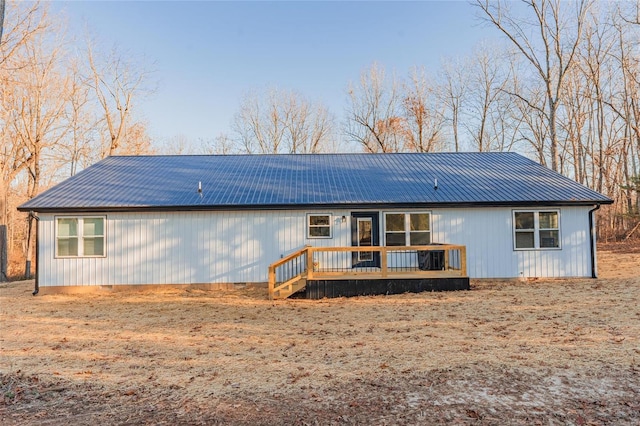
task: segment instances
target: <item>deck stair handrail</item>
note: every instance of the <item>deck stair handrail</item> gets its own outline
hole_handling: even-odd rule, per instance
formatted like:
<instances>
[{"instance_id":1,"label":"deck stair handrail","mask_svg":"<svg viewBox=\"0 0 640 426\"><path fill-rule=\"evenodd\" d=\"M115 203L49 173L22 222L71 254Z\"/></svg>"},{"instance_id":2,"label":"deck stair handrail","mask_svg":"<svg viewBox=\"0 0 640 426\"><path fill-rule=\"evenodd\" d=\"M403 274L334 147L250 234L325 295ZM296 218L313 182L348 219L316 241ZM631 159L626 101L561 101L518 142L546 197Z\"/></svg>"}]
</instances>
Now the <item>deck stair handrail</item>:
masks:
<instances>
[{"instance_id":1,"label":"deck stair handrail","mask_svg":"<svg viewBox=\"0 0 640 426\"><path fill-rule=\"evenodd\" d=\"M269 300L286 298L303 288L306 284L306 279L309 251L310 245L305 247L286 256L273 263L269 267Z\"/></svg>"},{"instance_id":2,"label":"deck stair handrail","mask_svg":"<svg viewBox=\"0 0 640 426\"><path fill-rule=\"evenodd\" d=\"M467 277L466 247L462 245L446 244L431 244L418 246L378 246L356 247L318 247L306 246L280 259L269 266L269 296L270 300L286 298L305 288L307 280L368 279L412 279ZM366 259L378 259L376 266L372 266ZM357 263L362 262L362 267Z\"/></svg>"}]
</instances>

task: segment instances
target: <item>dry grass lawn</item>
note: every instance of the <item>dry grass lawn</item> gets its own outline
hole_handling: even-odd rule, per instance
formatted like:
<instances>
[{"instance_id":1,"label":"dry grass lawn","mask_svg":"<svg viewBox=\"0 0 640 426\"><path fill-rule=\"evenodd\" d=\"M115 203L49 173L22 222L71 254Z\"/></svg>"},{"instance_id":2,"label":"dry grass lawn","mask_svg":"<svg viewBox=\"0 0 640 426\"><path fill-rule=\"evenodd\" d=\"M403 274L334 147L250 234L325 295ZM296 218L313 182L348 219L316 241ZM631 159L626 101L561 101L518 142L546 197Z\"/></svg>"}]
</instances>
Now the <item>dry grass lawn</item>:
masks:
<instances>
[{"instance_id":1,"label":"dry grass lawn","mask_svg":"<svg viewBox=\"0 0 640 426\"><path fill-rule=\"evenodd\" d=\"M620 253L609 250L599 252L600 279L517 282L473 282L471 291L321 300L292 300L268 302L265 290L252 289L222 292L180 291L31 296L33 282L17 282L0 285L0 418L2 424L377 424L640 424L640 251Z\"/></svg>"}]
</instances>

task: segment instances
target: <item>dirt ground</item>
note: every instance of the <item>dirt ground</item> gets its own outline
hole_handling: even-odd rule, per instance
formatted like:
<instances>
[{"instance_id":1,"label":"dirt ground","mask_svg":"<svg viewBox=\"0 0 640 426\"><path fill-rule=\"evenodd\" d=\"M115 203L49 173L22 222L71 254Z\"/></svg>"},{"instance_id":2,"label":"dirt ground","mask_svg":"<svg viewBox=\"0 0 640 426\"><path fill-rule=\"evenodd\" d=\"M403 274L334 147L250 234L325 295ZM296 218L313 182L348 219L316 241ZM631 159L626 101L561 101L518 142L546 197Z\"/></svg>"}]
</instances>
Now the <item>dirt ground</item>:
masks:
<instances>
[{"instance_id":1,"label":"dirt ground","mask_svg":"<svg viewBox=\"0 0 640 426\"><path fill-rule=\"evenodd\" d=\"M170 290L161 292L31 296L33 282L17 282L0 285L0 424L67 424L237 424L241 425L424 424L563 424L585 425L640 424L640 251L607 249L599 252L600 279L473 282L471 291L335 299L267 301L266 290L250 289L221 292Z\"/></svg>"}]
</instances>

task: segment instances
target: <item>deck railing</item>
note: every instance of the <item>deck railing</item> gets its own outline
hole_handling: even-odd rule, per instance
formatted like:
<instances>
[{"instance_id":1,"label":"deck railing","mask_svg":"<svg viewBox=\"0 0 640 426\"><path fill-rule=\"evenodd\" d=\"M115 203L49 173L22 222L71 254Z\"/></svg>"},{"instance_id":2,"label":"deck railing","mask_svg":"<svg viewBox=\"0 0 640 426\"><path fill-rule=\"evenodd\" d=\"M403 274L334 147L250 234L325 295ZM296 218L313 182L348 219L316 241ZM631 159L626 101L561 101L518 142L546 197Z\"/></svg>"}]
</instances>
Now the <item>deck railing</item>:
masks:
<instances>
[{"instance_id":1,"label":"deck railing","mask_svg":"<svg viewBox=\"0 0 640 426\"><path fill-rule=\"evenodd\" d=\"M273 263L269 268L269 298L298 290L302 287L296 284L304 280L411 278L439 278L466 277L466 247L461 245L443 244L417 246L393 246L347 247L314 247L308 246Z\"/></svg>"},{"instance_id":2,"label":"deck railing","mask_svg":"<svg viewBox=\"0 0 640 426\"><path fill-rule=\"evenodd\" d=\"M269 266L269 298L272 299L276 296L279 296L280 291L289 293L293 292L295 284L306 276L308 270L307 266L309 257L308 249L311 248L308 246L300 250L290 254L280 259Z\"/></svg>"},{"instance_id":3,"label":"deck railing","mask_svg":"<svg viewBox=\"0 0 640 426\"><path fill-rule=\"evenodd\" d=\"M396 278L462 277L466 276L466 246L443 244L441 245L409 246L338 247L308 247L310 268L307 273L307 279L338 279L358 277L363 279Z\"/></svg>"}]
</instances>

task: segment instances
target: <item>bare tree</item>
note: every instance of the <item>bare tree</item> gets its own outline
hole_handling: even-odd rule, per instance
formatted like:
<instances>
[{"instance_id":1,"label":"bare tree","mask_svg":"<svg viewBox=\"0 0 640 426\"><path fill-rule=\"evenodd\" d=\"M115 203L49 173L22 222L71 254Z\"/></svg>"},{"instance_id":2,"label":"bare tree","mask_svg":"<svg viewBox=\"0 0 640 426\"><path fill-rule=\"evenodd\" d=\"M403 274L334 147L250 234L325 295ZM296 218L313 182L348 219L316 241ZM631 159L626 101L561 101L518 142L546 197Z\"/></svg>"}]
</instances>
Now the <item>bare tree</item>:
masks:
<instances>
[{"instance_id":1,"label":"bare tree","mask_svg":"<svg viewBox=\"0 0 640 426\"><path fill-rule=\"evenodd\" d=\"M289 139L289 151L292 153L315 153L329 150L330 146L330 141L333 136L333 119L327 109L323 106L319 104L312 104L300 96L292 92L288 92L285 104L285 125Z\"/></svg>"},{"instance_id":2,"label":"bare tree","mask_svg":"<svg viewBox=\"0 0 640 426\"><path fill-rule=\"evenodd\" d=\"M507 37L517 50L533 68L533 75L537 75L544 87L544 97L541 102L534 103L532 99L520 93L512 93L534 108L544 117L548 124L551 165L552 170L559 171L558 132L558 112L565 77L575 62L576 52L583 36L583 25L590 1L582 0L566 3L559 0L523 0L524 5L529 9L532 19L516 17L511 11L508 2L500 0L495 2L487 0L476 0L476 4L484 17ZM572 16L568 17L561 8L562 4L572 8Z\"/></svg>"},{"instance_id":3,"label":"bare tree","mask_svg":"<svg viewBox=\"0 0 640 426\"><path fill-rule=\"evenodd\" d=\"M11 185L19 174L26 168L26 151L24 146L16 135L13 127L8 125L10 121L10 116L4 108L7 104L12 104L13 100L8 97L13 95L7 93L5 85L0 85L0 94L4 104L1 112L0 121L0 162L0 224L4 225L8 224L9 193Z\"/></svg>"},{"instance_id":4,"label":"bare tree","mask_svg":"<svg viewBox=\"0 0 640 426\"><path fill-rule=\"evenodd\" d=\"M401 106L401 112L404 119L405 130L404 135L406 141L404 145L408 150L418 152L429 152L441 150L444 143L442 133L445 122L444 107L439 104L436 94L436 88L429 83L423 67L422 69L413 69L408 80L403 85L403 92Z\"/></svg>"},{"instance_id":5,"label":"bare tree","mask_svg":"<svg viewBox=\"0 0 640 426\"><path fill-rule=\"evenodd\" d=\"M528 92L528 99L521 97L514 97L514 105L516 112L523 120L522 124L519 128L518 137L521 141L527 142L540 164L547 166L548 162L547 157L549 134L549 124L543 111L535 107L535 105L542 103L545 96L541 88L537 89L529 87ZM512 93L519 93L519 82L517 79Z\"/></svg>"},{"instance_id":6,"label":"bare tree","mask_svg":"<svg viewBox=\"0 0 640 426\"><path fill-rule=\"evenodd\" d=\"M285 127L283 118L279 109L277 91L272 89L268 94L265 99L255 92L246 94L234 119L234 131L238 136L241 144L247 153L276 153L281 152L285 133Z\"/></svg>"},{"instance_id":7,"label":"bare tree","mask_svg":"<svg viewBox=\"0 0 640 426\"><path fill-rule=\"evenodd\" d=\"M147 155L154 154L156 151L152 144L151 137L149 136L146 123L141 121L136 121L126 127L124 136L118 150L118 154L135 155Z\"/></svg>"},{"instance_id":8,"label":"bare tree","mask_svg":"<svg viewBox=\"0 0 640 426\"><path fill-rule=\"evenodd\" d=\"M13 124L18 97L22 96L18 90L18 86L24 74L22 70L29 64L29 59L25 49L32 40L47 30L48 23L46 9L39 3L24 3L10 2L7 9L3 1L2 14L7 13L10 25L3 31L3 37L0 41L0 187L0 224L8 224L8 213L10 186L21 172L26 169L28 157L26 147L16 133Z\"/></svg>"},{"instance_id":9,"label":"bare tree","mask_svg":"<svg viewBox=\"0 0 640 426\"><path fill-rule=\"evenodd\" d=\"M460 149L460 119L465 102L465 98L467 95L467 77L465 69L463 65L450 61L446 61L442 67L443 81L441 86L440 97L447 110L445 115L451 124L451 129L453 134L454 150L457 153Z\"/></svg>"},{"instance_id":10,"label":"bare tree","mask_svg":"<svg viewBox=\"0 0 640 426\"><path fill-rule=\"evenodd\" d=\"M517 69L518 65L514 56L510 55L508 61L501 61L502 71L502 76L498 81L497 88L499 92L491 103L492 109L488 121L489 133L491 137L490 149L498 152L510 151L519 145L517 144L523 141L522 134L523 130L526 126L526 119L518 110L519 99L507 94L512 92L516 92L519 82Z\"/></svg>"},{"instance_id":11,"label":"bare tree","mask_svg":"<svg viewBox=\"0 0 640 426\"><path fill-rule=\"evenodd\" d=\"M466 78L467 84L467 101L465 107L465 126L474 144L474 148L480 152L492 150L501 146L498 142L502 137L493 131L503 131L505 126L495 121L505 117L499 110L505 106L504 98L511 82L510 67L501 60L498 49L490 49L486 46L479 46L475 51L469 64L465 67L467 74Z\"/></svg>"},{"instance_id":12,"label":"bare tree","mask_svg":"<svg viewBox=\"0 0 640 426\"><path fill-rule=\"evenodd\" d=\"M388 81L385 77L385 72L382 67L374 63L369 70L362 72L358 85L350 84L348 91L350 102L347 112L345 131L345 135L349 141L354 142L362 146L363 150L367 152L397 152L405 150L405 124L400 112L401 97L395 76Z\"/></svg>"},{"instance_id":13,"label":"bare tree","mask_svg":"<svg viewBox=\"0 0 640 426\"><path fill-rule=\"evenodd\" d=\"M214 139L203 141L200 146L200 149L203 154L208 154L225 155L234 154L238 152L236 145L234 141L227 133L222 133Z\"/></svg>"},{"instance_id":14,"label":"bare tree","mask_svg":"<svg viewBox=\"0 0 640 426\"><path fill-rule=\"evenodd\" d=\"M621 235L631 229L635 229L640 221L640 195L637 190L640 172L640 61L634 53L640 44L640 27L637 22L638 4L633 12L627 8L628 4L622 4L617 6L606 21L605 28L596 32L596 36L587 45L589 67L585 67L585 73L590 82L599 86L593 101L598 107L595 119L598 132L594 135L603 137L592 145L592 158L595 186L603 188L616 202L605 210L607 217L606 227L610 231L610 235ZM593 16L594 21L601 19L601 16Z\"/></svg>"},{"instance_id":15,"label":"bare tree","mask_svg":"<svg viewBox=\"0 0 640 426\"><path fill-rule=\"evenodd\" d=\"M172 136L161 141L158 147L159 153L163 155L188 155L193 153L193 148L192 142L187 135L183 134L177 134Z\"/></svg>"},{"instance_id":16,"label":"bare tree","mask_svg":"<svg viewBox=\"0 0 640 426\"><path fill-rule=\"evenodd\" d=\"M77 59L73 58L70 62L67 70L69 82L67 97L67 103L64 113L68 132L65 139L64 143L57 144L54 148L58 156L57 161L68 164L70 176L76 175L79 167L84 168L97 159L93 153L93 143L96 139L95 134L96 120L91 107L90 90Z\"/></svg>"},{"instance_id":17,"label":"bare tree","mask_svg":"<svg viewBox=\"0 0 640 426\"><path fill-rule=\"evenodd\" d=\"M296 92L271 89L266 92L260 93L254 92L246 94L234 119L233 128L242 150L248 153L309 153L324 152L330 149L333 132L333 119L326 108L318 103L312 103ZM226 137L222 142L228 143Z\"/></svg>"},{"instance_id":18,"label":"bare tree","mask_svg":"<svg viewBox=\"0 0 640 426\"><path fill-rule=\"evenodd\" d=\"M41 42L29 45L25 52L29 57L29 65L21 69L16 75L16 80L13 85L15 93L13 98L15 102L11 122L15 135L24 147L27 153L26 163L29 174L28 198L32 198L39 193L40 188L41 168L45 150L61 142L67 131L64 119L69 81L64 72L60 67L62 53L59 47L48 49L43 45L48 41L37 39Z\"/></svg>"},{"instance_id":19,"label":"bare tree","mask_svg":"<svg viewBox=\"0 0 640 426\"><path fill-rule=\"evenodd\" d=\"M28 169L29 173L28 187L34 188L32 177L34 172L39 176L39 169L29 145L25 144L24 136L14 122L19 117L16 113L16 108L28 101L24 98L30 96L25 89L28 74L33 70L33 58L31 44L39 45L43 39L43 34L49 30L50 22L47 17L47 8L38 3L11 2L7 6L3 1L0 46L0 211L0 224L7 226L9 256L13 256L14 236L22 234L15 232L15 223L24 225L24 221L16 219L12 207L16 205L16 198L22 196L14 186L18 179L26 180L24 171ZM26 245L18 244L21 248L26 247L27 260L29 260L31 245L31 232L25 237ZM6 12L9 24L5 29L4 20ZM7 272L3 270L3 275Z\"/></svg>"},{"instance_id":20,"label":"bare tree","mask_svg":"<svg viewBox=\"0 0 640 426\"><path fill-rule=\"evenodd\" d=\"M7 65L7 61L18 51L23 47L28 44L31 38L45 30L48 25L43 17L47 15L47 10L39 1L31 2L9 2L7 6L4 0L0 0L2 3L0 30L0 64L7 69L14 69L19 68L19 64L13 63ZM4 20L5 14L10 17L9 25L5 25Z\"/></svg>"},{"instance_id":21,"label":"bare tree","mask_svg":"<svg viewBox=\"0 0 640 426\"><path fill-rule=\"evenodd\" d=\"M609 67L611 63L607 59L613 47L614 39L610 35L610 27L604 26L598 26L594 21L594 25L587 27L582 51L578 55L581 76L585 79L587 86L588 99L590 108L590 124L592 131L589 137L594 139L595 146L591 153L594 157L592 164L598 164L598 170L593 176L593 185L596 190L603 193L605 161L604 157L607 143L605 135L608 120L604 117L607 113L606 98L607 88L615 78L612 71Z\"/></svg>"},{"instance_id":22,"label":"bare tree","mask_svg":"<svg viewBox=\"0 0 640 426\"><path fill-rule=\"evenodd\" d=\"M137 99L148 91L144 86L149 73L144 68L136 67L131 63L126 62L120 53L114 49L105 59L99 61L96 55L94 47L88 42L87 47L87 59L90 72L90 84L100 109L107 139L101 148L101 158L117 153L121 147L127 134L128 128L135 123L131 123L134 103Z\"/></svg>"},{"instance_id":23,"label":"bare tree","mask_svg":"<svg viewBox=\"0 0 640 426\"><path fill-rule=\"evenodd\" d=\"M580 70L576 68L567 76L567 82L563 96L566 116L562 123L563 129L563 133L566 135L567 145L565 149L570 150L570 161L573 167L572 175L575 180L583 184L589 184L587 177L586 169L587 151L586 147L590 136L587 126L590 122L591 116L592 105L589 98L584 96L590 89L588 80L584 78Z\"/></svg>"},{"instance_id":24,"label":"bare tree","mask_svg":"<svg viewBox=\"0 0 640 426\"><path fill-rule=\"evenodd\" d=\"M58 36L62 33L48 21L44 13L41 18L50 31L35 34L30 41L15 52L15 56L20 56L21 66L12 73L9 99L11 103L4 106L9 110L7 120L13 137L17 139L21 157L27 173L27 186L26 195L29 200L39 193L43 177L54 174L56 165L48 161L46 157L51 148L61 142L67 131L64 121L64 112L67 98L69 81L64 70L63 40ZM33 218L29 217L29 224L26 242L26 275L30 277L30 268L33 246L33 234L34 228L30 225Z\"/></svg>"}]
</instances>

